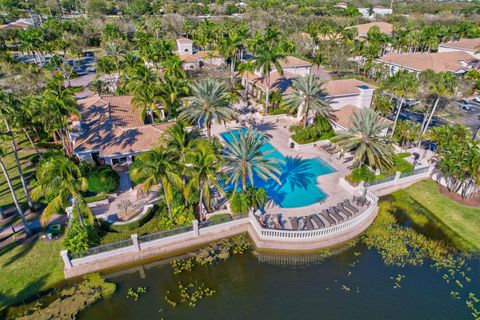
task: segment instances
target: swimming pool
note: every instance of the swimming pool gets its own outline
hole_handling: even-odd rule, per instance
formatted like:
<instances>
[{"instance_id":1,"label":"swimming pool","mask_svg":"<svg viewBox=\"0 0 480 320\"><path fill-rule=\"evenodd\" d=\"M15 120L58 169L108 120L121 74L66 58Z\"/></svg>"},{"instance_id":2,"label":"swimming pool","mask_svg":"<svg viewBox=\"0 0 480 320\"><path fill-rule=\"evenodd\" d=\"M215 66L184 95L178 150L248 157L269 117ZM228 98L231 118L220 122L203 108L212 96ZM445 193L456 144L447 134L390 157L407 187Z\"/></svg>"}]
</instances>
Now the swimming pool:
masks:
<instances>
[{"instance_id":1,"label":"swimming pool","mask_svg":"<svg viewBox=\"0 0 480 320\"><path fill-rule=\"evenodd\" d=\"M282 186L272 179L264 180L255 175L254 178L254 186L265 188L269 197L282 208L291 208L307 206L320 201L326 198L327 194L317 186L316 181L318 176L336 172L333 168L319 158L306 159L302 159L298 157L285 156L267 142L262 146L261 151L266 152L271 152L265 157L283 160L283 163L279 164L281 173L280 179ZM233 138L230 132L224 132L220 134L227 143L231 142ZM231 132L238 136L239 129Z\"/></svg>"}]
</instances>

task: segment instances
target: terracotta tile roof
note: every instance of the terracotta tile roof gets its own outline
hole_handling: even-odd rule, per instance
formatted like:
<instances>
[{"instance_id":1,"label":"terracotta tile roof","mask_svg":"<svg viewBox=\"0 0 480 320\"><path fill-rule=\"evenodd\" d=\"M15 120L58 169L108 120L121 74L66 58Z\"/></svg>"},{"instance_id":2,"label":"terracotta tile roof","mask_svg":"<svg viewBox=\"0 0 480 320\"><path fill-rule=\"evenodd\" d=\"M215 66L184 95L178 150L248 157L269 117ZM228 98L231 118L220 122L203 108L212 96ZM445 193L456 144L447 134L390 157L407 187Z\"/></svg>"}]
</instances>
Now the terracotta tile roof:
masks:
<instances>
[{"instance_id":1,"label":"terracotta tile roof","mask_svg":"<svg viewBox=\"0 0 480 320\"><path fill-rule=\"evenodd\" d=\"M283 93L288 93L292 91L291 86L293 79L297 77L297 75L284 71L282 76L276 71L272 71L270 75L270 90L277 90ZM247 72L244 77L247 77L248 81L253 83L264 91L268 90L267 89L267 83L263 77L251 72Z\"/></svg>"},{"instance_id":2,"label":"terracotta tile roof","mask_svg":"<svg viewBox=\"0 0 480 320\"><path fill-rule=\"evenodd\" d=\"M183 37L179 37L181 38L176 39L177 42L182 43L193 43L193 40Z\"/></svg>"},{"instance_id":3,"label":"terracotta tile roof","mask_svg":"<svg viewBox=\"0 0 480 320\"><path fill-rule=\"evenodd\" d=\"M480 38L478 38L470 39L464 38L457 41L451 41L444 43L440 44L440 47L450 48L464 50L472 51L476 51L480 45Z\"/></svg>"},{"instance_id":4,"label":"terracotta tile roof","mask_svg":"<svg viewBox=\"0 0 480 320\"><path fill-rule=\"evenodd\" d=\"M355 79L342 79L338 80L332 80L325 83L325 89L328 96L336 96L343 95L356 94L360 93L360 89L375 89L375 87L365 82Z\"/></svg>"},{"instance_id":5,"label":"terracotta tile roof","mask_svg":"<svg viewBox=\"0 0 480 320\"><path fill-rule=\"evenodd\" d=\"M353 117L356 113L361 112L362 109L350 104L343 106L341 109L335 110L331 112L332 118L333 121L340 126L345 129L349 129L352 128L352 123ZM394 123L390 120L385 118L381 118L381 122L386 125L390 125Z\"/></svg>"},{"instance_id":6,"label":"terracotta tile roof","mask_svg":"<svg viewBox=\"0 0 480 320\"><path fill-rule=\"evenodd\" d=\"M32 24L27 22L20 21L16 21L5 25L0 26L1 31L2 30L15 29L27 29L27 28L32 26Z\"/></svg>"},{"instance_id":7,"label":"terracotta tile roof","mask_svg":"<svg viewBox=\"0 0 480 320\"><path fill-rule=\"evenodd\" d=\"M462 51L455 52L422 53L389 53L376 60L391 64L402 66L409 69L420 71L430 69L436 72L446 72L444 71L456 72L468 68L468 65L477 60L471 55Z\"/></svg>"},{"instance_id":8,"label":"terracotta tile roof","mask_svg":"<svg viewBox=\"0 0 480 320\"><path fill-rule=\"evenodd\" d=\"M350 104L349 104L347 105L346 105L340 109L332 111L331 113L333 121L343 128L346 129L350 129L352 126L352 119L354 114L358 112L360 112L361 109L354 106Z\"/></svg>"},{"instance_id":9,"label":"terracotta tile roof","mask_svg":"<svg viewBox=\"0 0 480 320\"><path fill-rule=\"evenodd\" d=\"M219 56L217 52L211 51L198 51L193 54L179 54L180 59L185 62L188 63L194 62L202 60L208 59L207 55L210 55L211 57L215 57Z\"/></svg>"},{"instance_id":10,"label":"terracotta tile roof","mask_svg":"<svg viewBox=\"0 0 480 320\"><path fill-rule=\"evenodd\" d=\"M82 117L81 121L85 131L75 142L75 152L92 151L98 151L103 156L141 151L149 149L155 145L166 129L173 125L175 122L145 125L138 112L132 110L131 104L132 96L125 96L95 95L95 96L77 101L78 107Z\"/></svg>"},{"instance_id":11,"label":"terracotta tile roof","mask_svg":"<svg viewBox=\"0 0 480 320\"><path fill-rule=\"evenodd\" d=\"M379 27L380 31L385 34L387 35L391 35L393 31L393 25L390 24L385 22L372 22L370 23L362 24L354 26L358 30L358 34L363 36L367 34L370 29L375 26Z\"/></svg>"},{"instance_id":12,"label":"terracotta tile roof","mask_svg":"<svg viewBox=\"0 0 480 320\"><path fill-rule=\"evenodd\" d=\"M313 64L309 62L292 56L287 56L285 59L281 60L280 59L280 64L282 67L283 68L301 67L306 66L310 66Z\"/></svg>"}]
</instances>

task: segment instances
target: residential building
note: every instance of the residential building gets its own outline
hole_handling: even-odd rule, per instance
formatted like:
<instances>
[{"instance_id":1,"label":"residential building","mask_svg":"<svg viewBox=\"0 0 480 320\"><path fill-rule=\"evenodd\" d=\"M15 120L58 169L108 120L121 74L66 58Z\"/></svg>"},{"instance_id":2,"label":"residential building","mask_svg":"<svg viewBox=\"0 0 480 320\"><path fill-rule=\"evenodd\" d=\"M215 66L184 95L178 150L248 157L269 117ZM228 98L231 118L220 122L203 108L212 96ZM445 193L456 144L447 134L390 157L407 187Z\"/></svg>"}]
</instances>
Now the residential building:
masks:
<instances>
[{"instance_id":1,"label":"residential building","mask_svg":"<svg viewBox=\"0 0 480 320\"><path fill-rule=\"evenodd\" d=\"M213 51L195 51L193 47L194 42L190 39L183 37L176 39L177 47L177 53L183 62L183 66L185 70L197 70L205 66L219 66L224 64L224 59L220 57L218 53Z\"/></svg>"},{"instance_id":2,"label":"residential building","mask_svg":"<svg viewBox=\"0 0 480 320\"><path fill-rule=\"evenodd\" d=\"M372 22L364 24L356 25L352 27L357 29L359 38L364 38L366 37L369 30L373 27L378 27L382 33L383 33L388 36L391 36L393 32L393 25L389 23L379 21L381 22Z\"/></svg>"},{"instance_id":3,"label":"residential building","mask_svg":"<svg viewBox=\"0 0 480 320\"><path fill-rule=\"evenodd\" d=\"M455 74L461 75L472 69L477 68L478 60L470 54L463 51L455 51L451 52L425 53L388 53L376 60L377 62L385 64L389 67L390 74L393 74L400 70L406 70L417 73L429 69L438 72L451 72Z\"/></svg>"},{"instance_id":4,"label":"residential building","mask_svg":"<svg viewBox=\"0 0 480 320\"><path fill-rule=\"evenodd\" d=\"M128 164L132 162L136 154L149 150L157 144L159 139L174 122L154 124L145 124L138 111L134 110L131 104L132 96L95 95L77 101L78 107L81 117L77 119L72 117L69 135L69 147L76 156L81 160L94 162L99 165L106 164L113 166L119 164Z\"/></svg>"},{"instance_id":5,"label":"residential building","mask_svg":"<svg viewBox=\"0 0 480 320\"><path fill-rule=\"evenodd\" d=\"M466 52L478 59L480 59L480 52L479 54L480 46L480 38L474 38L472 39L465 38L455 41L450 41L439 45L438 52Z\"/></svg>"},{"instance_id":6,"label":"residential building","mask_svg":"<svg viewBox=\"0 0 480 320\"><path fill-rule=\"evenodd\" d=\"M389 15L393 13L393 9L384 7L382 6L376 6L378 7L368 8L364 7L362 8L358 8L359 11L365 19L374 19L378 17L382 17L382 18L387 15Z\"/></svg>"},{"instance_id":7,"label":"residential building","mask_svg":"<svg viewBox=\"0 0 480 320\"><path fill-rule=\"evenodd\" d=\"M343 79L339 80L330 80L325 82L326 99L330 104L335 112L349 106L352 106L358 109L366 108L370 107L373 97L375 87L357 79ZM278 91L284 94L292 93L292 86L293 80L297 77L306 75L313 71L310 63L301 59L289 57L281 63L283 68L283 75L275 70L270 73L270 92L274 91ZM266 79L258 72L248 72L242 77L242 82L244 86L248 83L250 95L259 98L267 92L267 86ZM350 109L350 115L355 109ZM298 119L301 119L299 111ZM345 114L345 110L342 114L341 115Z\"/></svg>"},{"instance_id":8,"label":"residential building","mask_svg":"<svg viewBox=\"0 0 480 320\"><path fill-rule=\"evenodd\" d=\"M0 30L4 30L19 29L24 30L34 25L30 19L19 19L19 20L12 22L8 24L2 25L0 26Z\"/></svg>"}]
</instances>

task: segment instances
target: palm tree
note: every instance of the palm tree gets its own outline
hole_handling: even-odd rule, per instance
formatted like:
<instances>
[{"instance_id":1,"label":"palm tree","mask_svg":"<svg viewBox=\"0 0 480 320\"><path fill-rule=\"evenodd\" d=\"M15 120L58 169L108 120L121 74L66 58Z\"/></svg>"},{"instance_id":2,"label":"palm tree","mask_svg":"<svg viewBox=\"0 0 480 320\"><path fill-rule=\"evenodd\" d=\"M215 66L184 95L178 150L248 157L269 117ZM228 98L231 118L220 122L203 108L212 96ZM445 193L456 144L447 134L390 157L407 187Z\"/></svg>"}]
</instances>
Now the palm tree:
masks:
<instances>
[{"instance_id":1,"label":"palm tree","mask_svg":"<svg viewBox=\"0 0 480 320\"><path fill-rule=\"evenodd\" d=\"M199 191L199 212L198 216L201 221L203 218L203 204L206 204L207 208L210 208L211 190L210 186L214 186L223 193L223 190L219 182L220 177L219 173L223 164L223 158L218 154L216 152L210 142L202 139L187 155L187 162L192 166L187 166L190 179L186 189L189 190L193 187ZM188 195L189 192L185 193Z\"/></svg>"},{"instance_id":2,"label":"palm tree","mask_svg":"<svg viewBox=\"0 0 480 320\"><path fill-rule=\"evenodd\" d=\"M234 111L229 104L229 94L227 86L222 82L208 79L195 82L190 87L192 96L185 99L186 104L179 108L180 113L179 118L189 121L193 121L197 123L202 127L206 126L207 130L207 137L211 138L211 128L213 121L221 122L225 122L232 119L235 115Z\"/></svg>"},{"instance_id":3,"label":"palm tree","mask_svg":"<svg viewBox=\"0 0 480 320\"><path fill-rule=\"evenodd\" d=\"M422 142L422 137L427 131L431 121L435 113L441 99L447 97L452 96L456 92L458 85L458 78L450 72L444 72L436 73L431 70L425 70L420 75L420 80L422 84L425 88L428 93L434 96L435 99L431 111L428 116L429 117L425 116L418 139L417 146L420 147Z\"/></svg>"},{"instance_id":4,"label":"palm tree","mask_svg":"<svg viewBox=\"0 0 480 320\"><path fill-rule=\"evenodd\" d=\"M252 187L254 184L254 173L263 180L270 178L274 180L281 185L282 183L278 177L281 173L278 165L281 161L275 158L267 157L271 152L271 150L267 152L261 150L267 141L264 133L254 130L247 130L245 131L240 131L238 135L231 133L232 139L228 144L225 152L226 166L225 171L228 177L227 182L235 184L235 190L238 186L238 183L241 182L243 192L247 191L248 182Z\"/></svg>"},{"instance_id":5,"label":"palm tree","mask_svg":"<svg viewBox=\"0 0 480 320\"><path fill-rule=\"evenodd\" d=\"M323 82L316 76L312 74L308 74L308 75L296 78L292 83L293 92L287 95L284 103L291 108L291 112L297 112L298 116L303 116L304 120L304 127L307 126L308 117L310 112L326 119L330 118L331 105L323 98L327 95L323 87Z\"/></svg>"},{"instance_id":6,"label":"palm tree","mask_svg":"<svg viewBox=\"0 0 480 320\"><path fill-rule=\"evenodd\" d=\"M419 84L419 82L415 74L406 70L401 70L396 73L392 78L391 84L392 84L394 93L401 97L397 105L397 112L394 121L393 127L391 133L392 138L395 132L397 123L402 107L405 97L411 96L417 92Z\"/></svg>"},{"instance_id":7,"label":"palm tree","mask_svg":"<svg viewBox=\"0 0 480 320\"><path fill-rule=\"evenodd\" d=\"M115 71L118 72L120 63L121 58L122 59L124 52L120 47L119 45L113 42L108 42L105 46L105 51L106 55L112 58L115 64Z\"/></svg>"},{"instance_id":8,"label":"palm tree","mask_svg":"<svg viewBox=\"0 0 480 320\"><path fill-rule=\"evenodd\" d=\"M15 116L19 109L19 101L10 93L6 93L2 90L0 93L0 115L5 124L7 130L6 134L10 137L10 141L11 143L15 161L21 182L27 201L29 207L33 209L34 204L30 196L28 188L27 182L23 173L18 154L18 146L16 141L15 136L10 123L14 120Z\"/></svg>"},{"instance_id":9,"label":"palm tree","mask_svg":"<svg viewBox=\"0 0 480 320\"><path fill-rule=\"evenodd\" d=\"M74 205L73 218L77 217L83 226L83 215L87 216L88 220L93 224L93 216L89 207L82 195L88 188L88 184L87 179L83 176L79 167L71 160L63 155L56 155L44 161L38 168L36 174L36 184L32 192L32 197L36 200L46 196L53 198L45 208L42 214L41 221L43 225L47 224L53 214L60 213L68 204L71 199Z\"/></svg>"},{"instance_id":10,"label":"palm tree","mask_svg":"<svg viewBox=\"0 0 480 320\"><path fill-rule=\"evenodd\" d=\"M163 137L163 141L167 147L178 152L180 162L184 162L187 152L192 149L195 145L196 141L196 135L192 132L186 130L186 125L182 122L176 122L173 126L168 129Z\"/></svg>"},{"instance_id":11,"label":"palm tree","mask_svg":"<svg viewBox=\"0 0 480 320\"><path fill-rule=\"evenodd\" d=\"M361 112L354 114L352 121L352 128L346 131L339 132L332 140L344 151L354 151L354 163L359 166L366 164L370 166L381 170L390 169L393 165L393 148L391 144L391 139L387 138L383 133L387 127L382 120L381 116L377 113L369 108L364 108Z\"/></svg>"},{"instance_id":12,"label":"palm tree","mask_svg":"<svg viewBox=\"0 0 480 320\"><path fill-rule=\"evenodd\" d=\"M270 79L273 68L280 74L283 75L283 69L279 61L286 59L286 55L276 47L272 48L264 46L261 46L256 54L256 58L255 65L260 71L265 80L266 86L266 94L265 113L268 114L269 101L270 85Z\"/></svg>"},{"instance_id":13,"label":"palm tree","mask_svg":"<svg viewBox=\"0 0 480 320\"><path fill-rule=\"evenodd\" d=\"M249 73L253 73L255 69L255 62L253 61L248 61L238 65L238 71L241 76L243 76ZM246 102L246 106L248 109L248 105L249 99L248 101L249 84L248 77L246 77L245 91L244 94Z\"/></svg>"},{"instance_id":14,"label":"palm tree","mask_svg":"<svg viewBox=\"0 0 480 320\"><path fill-rule=\"evenodd\" d=\"M131 102L133 109L139 111L144 120L147 116L150 118L150 122L154 124L154 114L163 119L164 115L158 107L160 100L159 95L160 89L158 85L154 84L150 84L142 87L141 89L135 90Z\"/></svg>"},{"instance_id":15,"label":"palm tree","mask_svg":"<svg viewBox=\"0 0 480 320\"><path fill-rule=\"evenodd\" d=\"M158 185L161 187L168 210L169 216L171 220L173 220L171 206L170 204L173 200L173 189L174 185L181 186L181 179L178 174L177 161L178 159L176 150L162 147L158 147L141 154L134 160L139 164L130 169L130 176L135 180L142 181L142 188L147 192L151 190L153 186Z\"/></svg>"},{"instance_id":16,"label":"palm tree","mask_svg":"<svg viewBox=\"0 0 480 320\"><path fill-rule=\"evenodd\" d=\"M21 218L24 228L27 233L27 234L31 234L31 230L27 221L26 220L25 215L22 208L21 207L16 196L13 186L3 159L7 154L5 149L0 146L0 167L3 172L6 181L10 191L13 201L18 212Z\"/></svg>"}]
</instances>

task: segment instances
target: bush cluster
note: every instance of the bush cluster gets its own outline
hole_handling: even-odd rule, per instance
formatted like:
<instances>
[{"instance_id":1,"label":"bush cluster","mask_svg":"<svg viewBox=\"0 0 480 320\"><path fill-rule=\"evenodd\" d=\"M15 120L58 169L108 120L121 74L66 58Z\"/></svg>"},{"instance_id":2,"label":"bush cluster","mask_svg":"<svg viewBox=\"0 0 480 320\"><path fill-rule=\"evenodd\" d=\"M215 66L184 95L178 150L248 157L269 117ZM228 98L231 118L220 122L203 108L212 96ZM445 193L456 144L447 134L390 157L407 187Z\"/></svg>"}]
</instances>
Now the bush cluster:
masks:
<instances>
[{"instance_id":1,"label":"bush cluster","mask_svg":"<svg viewBox=\"0 0 480 320\"><path fill-rule=\"evenodd\" d=\"M290 127L290 131L293 132L292 139L296 142L300 144L305 144L313 142L332 138L335 134L329 122L324 118L317 118L314 124L309 126L304 127L298 125Z\"/></svg>"}]
</instances>

